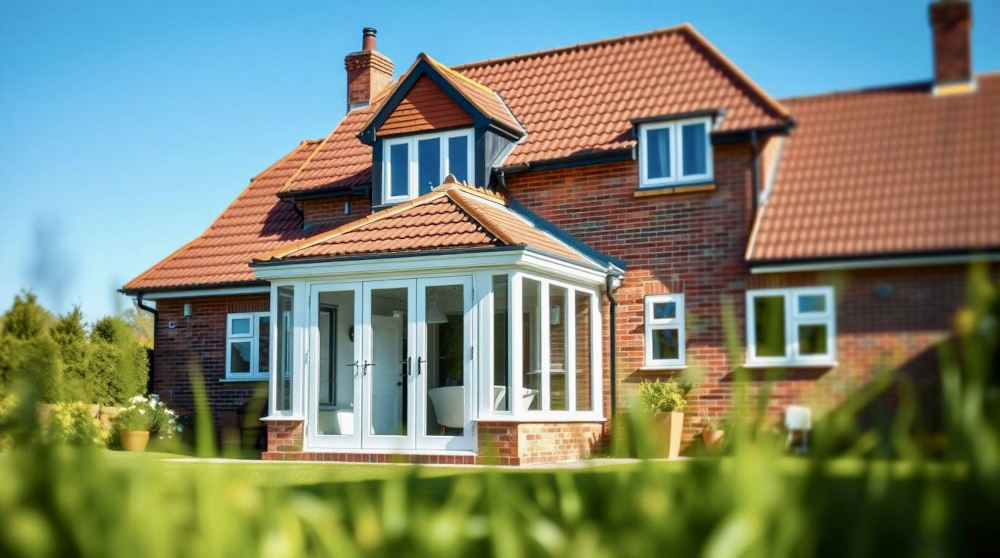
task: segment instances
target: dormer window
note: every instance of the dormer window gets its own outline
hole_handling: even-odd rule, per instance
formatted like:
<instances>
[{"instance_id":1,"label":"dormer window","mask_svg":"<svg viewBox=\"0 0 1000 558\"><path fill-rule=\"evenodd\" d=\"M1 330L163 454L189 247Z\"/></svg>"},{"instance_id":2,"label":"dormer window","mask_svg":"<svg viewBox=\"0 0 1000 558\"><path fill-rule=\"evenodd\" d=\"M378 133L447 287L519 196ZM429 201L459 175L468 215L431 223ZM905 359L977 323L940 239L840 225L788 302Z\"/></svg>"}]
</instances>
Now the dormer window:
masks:
<instances>
[{"instance_id":1,"label":"dormer window","mask_svg":"<svg viewBox=\"0 0 1000 558\"><path fill-rule=\"evenodd\" d=\"M666 187L684 184L710 182L713 178L712 152L710 140L711 120L708 116L678 120L643 124L640 128L639 150L640 172L640 188Z\"/></svg>"},{"instance_id":2,"label":"dormer window","mask_svg":"<svg viewBox=\"0 0 1000 558\"><path fill-rule=\"evenodd\" d=\"M383 140L383 165L384 203L394 203L408 200L430 192L435 187L441 184L448 174L452 174L460 181L464 182L469 180L470 171L473 167L472 130L467 129L442 133L423 134Z\"/></svg>"}]
</instances>

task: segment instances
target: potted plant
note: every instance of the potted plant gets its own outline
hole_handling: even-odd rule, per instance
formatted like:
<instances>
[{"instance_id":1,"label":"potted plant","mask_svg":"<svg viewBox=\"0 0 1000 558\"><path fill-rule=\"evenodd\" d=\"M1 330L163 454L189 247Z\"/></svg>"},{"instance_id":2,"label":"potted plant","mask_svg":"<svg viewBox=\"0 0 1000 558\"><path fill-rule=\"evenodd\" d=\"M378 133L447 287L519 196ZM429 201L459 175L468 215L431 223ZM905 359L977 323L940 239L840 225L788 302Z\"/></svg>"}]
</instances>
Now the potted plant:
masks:
<instances>
[{"instance_id":1,"label":"potted plant","mask_svg":"<svg viewBox=\"0 0 1000 558\"><path fill-rule=\"evenodd\" d=\"M661 383L658 378L655 382L644 381L640 384L638 394L641 408L654 416L664 440L665 448L665 458L676 458L679 454L684 415L682 410L686 404L686 389L673 379Z\"/></svg>"},{"instance_id":2,"label":"potted plant","mask_svg":"<svg viewBox=\"0 0 1000 558\"><path fill-rule=\"evenodd\" d=\"M701 435L705 447L711 450L716 450L721 448L723 439L727 429L725 420L713 417L703 419L704 426Z\"/></svg>"},{"instance_id":3,"label":"potted plant","mask_svg":"<svg viewBox=\"0 0 1000 558\"><path fill-rule=\"evenodd\" d=\"M177 430L175 413L169 409L154 396L148 398L143 396L135 396L129 400L129 405L121 409L115 418L114 423L118 431L122 447L127 451L144 451L152 435L160 438L171 437Z\"/></svg>"}]
</instances>

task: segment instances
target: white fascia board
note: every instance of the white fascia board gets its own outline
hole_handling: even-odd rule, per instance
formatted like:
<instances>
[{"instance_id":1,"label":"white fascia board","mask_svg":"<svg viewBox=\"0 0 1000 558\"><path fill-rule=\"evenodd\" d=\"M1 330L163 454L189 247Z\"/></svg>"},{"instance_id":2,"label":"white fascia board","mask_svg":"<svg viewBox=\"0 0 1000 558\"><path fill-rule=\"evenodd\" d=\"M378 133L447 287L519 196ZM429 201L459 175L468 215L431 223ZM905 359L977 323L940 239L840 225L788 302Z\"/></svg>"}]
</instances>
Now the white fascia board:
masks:
<instances>
[{"instance_id":1,"label":"white fascia board","mask_svg":"<svg viewBox=\"0 0 1000 558\"><path fill-rule=\"evenodd\" d=\"M942 256L921 256L877 259L849 260L822 262L763 265L751 266L751 274L786 273L795 272L888 268L964 264L1000 261L1000 253L990 253L988 254L965 254Z\"/></svg>"},{"instance_id":2,"label":"white fascia board","mask_svg":"<svg viewBox=\"0 0 1000 558\"><path fill-rule=\"evenodd\" d=\"M345 275L357 279L387 275L397 275L403 273L410 275L433 274L496 267L522 267L571 278L586 284L603 284L605 273L580 265L576 265L554 257L525 250L505 250L494 252L407 256L339 261L315 262L295 262L254 267L255 275L260 279L271 281L284 279L321 278L327 279Z\"/></svg>"},{"instance_id":3,"label":"white fascia board","mask_svg":"<svg viewBox=\"0 0 1000 558\"><path fill-rule=\"evenodd\" d=\"M141 294L144 300L155 300L186 298L232 295L253 294L262 294L270 292L270 287L266 285L259 285L257 286L205 289L195 289L161 292L151 292ZM130 298L134 299L138 297L134 295Z\"/></svg>"}]
</instances>

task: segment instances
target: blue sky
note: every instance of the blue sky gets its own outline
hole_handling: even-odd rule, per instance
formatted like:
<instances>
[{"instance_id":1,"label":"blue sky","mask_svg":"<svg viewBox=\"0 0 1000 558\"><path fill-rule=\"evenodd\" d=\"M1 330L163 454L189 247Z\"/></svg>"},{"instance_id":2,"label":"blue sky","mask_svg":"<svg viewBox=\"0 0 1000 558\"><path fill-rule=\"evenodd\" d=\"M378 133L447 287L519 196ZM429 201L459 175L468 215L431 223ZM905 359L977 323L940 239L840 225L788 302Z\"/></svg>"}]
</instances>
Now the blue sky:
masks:
<instances>
[{"instance_id":1,"label":"blue sky","mask_svg":"<svg viewBox=\"0 0 1000 558\"><path fill-rule=\"evenodd\" d=\"M345 112L344 55L360 48L362 26L378 28L378 47L402 72L422 50L448 65L567 45L690 22L774 97L783 97L929 79L933 67L926 0L839 0L832 2L742 0L517 2L404 2L290 1L52 2L37 0L0 4L0 284L0 309L6 309L19 289L32 287L45 305L59 313L80 302L89 321L120 310L126 302L115 289L203 231L253 177L303 139L324 137ZM1000 1L974 1L973 59L976 72L1000 70Z\"/></svg>"}]
</instances>

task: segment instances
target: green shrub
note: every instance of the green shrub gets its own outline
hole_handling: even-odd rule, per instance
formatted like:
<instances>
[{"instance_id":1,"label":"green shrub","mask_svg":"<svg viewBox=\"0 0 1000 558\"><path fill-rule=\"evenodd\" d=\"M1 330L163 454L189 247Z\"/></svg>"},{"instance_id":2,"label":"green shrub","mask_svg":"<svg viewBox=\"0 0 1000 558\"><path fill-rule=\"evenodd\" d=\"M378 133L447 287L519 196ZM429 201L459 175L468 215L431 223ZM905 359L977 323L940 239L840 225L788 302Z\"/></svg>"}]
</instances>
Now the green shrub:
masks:
<instances>
[{"instance_id":1,"label":"green shrub","mask_svg":"<svg viewBox=\"0 0 1000 558\"><path fill-rule=\"evenodd\" d=\"M68 400L84 402L97 402L101 400L94 394L94 386L100 382L90 376L87 361L89 347L81 310L78 306L74 306L72 310L59 317L50 330L50 335L59 347L61 359L64 366L64 397Z\"/></svg>"},{"instance_id":2,"label":"green shrub","mask_svg":"<svg viewBox=\"0 0 1000 558\"><path fill-rule=\"evenodd\" d=\"M46 332L27 340L10 336L0 337L0 376L4 376L4 384L8 386L19 381L24 382L40 401L46 403L53 403L63 400L63 367L59 354L59 348Z\"/></svg>"},{"instance_id":3,"label":"green shrub","mask_svg":"<svg viewBox=\"0 0 1000 558\"><path fill-rule=\"evenodd\" d=\"M109 431L100 424L99 418L95 416L89 404L77 402L57 404L48 415L44 424L44 440L49 443L82 446L97 446L102 447L107 445L110 435Z\"/></svg>"},{"instance_id":4,"label":"green shrub","mask_svg":"<svg viewBox=\"0 0 1000 558\"><path fill-rule=\"evenodd\" d=\"M148 380L148 358L146 349L137 342L125 321L117 317L105 317L94 324L90 339L91 343L87 360L87 377L92 379L92 396L100 403L110 405L124 405L131 397L145 393Z\"/></svg>"},{"instance_id":5,"label":"green shrub","mask_svg":"<svg viewBox=\"0 0 1000 558\"><path fill-rule=\"evenodd\" d=\"M113 425L117 431L151 431L155 423L155 402L151 402L142 396L135 396L130 400L128 405L122 408L113 421Z\"/></svg>"},{"instance_id":6,"label":"green shrub","mask_svg":"<svg viewBox=\"0 0 1000 558\"><path fill-rule=\"evenodd\" d=\"M645 381L640 383L638 391L638 402L643 411L653 414L680 411L685 407L687 390L680 384L674 380L669 380L664 383L657 379L653 382Z\"/></svg>"}]
</instances>

